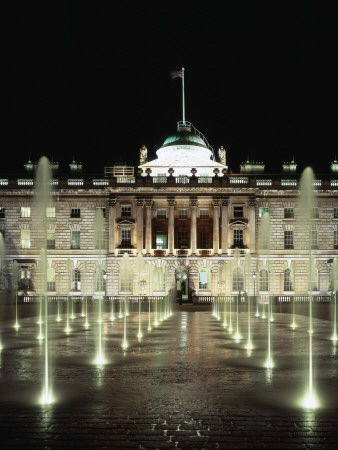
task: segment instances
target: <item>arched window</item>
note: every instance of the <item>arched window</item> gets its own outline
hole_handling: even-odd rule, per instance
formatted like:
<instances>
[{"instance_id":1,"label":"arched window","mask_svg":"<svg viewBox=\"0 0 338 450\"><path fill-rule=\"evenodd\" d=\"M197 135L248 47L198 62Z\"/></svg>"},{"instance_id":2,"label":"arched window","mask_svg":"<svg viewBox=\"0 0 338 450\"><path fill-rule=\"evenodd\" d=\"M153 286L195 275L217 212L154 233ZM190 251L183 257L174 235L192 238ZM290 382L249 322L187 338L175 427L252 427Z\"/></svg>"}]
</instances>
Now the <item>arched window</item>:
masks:
<instances>
[{"instance_id":1,"label":"arched window","mask_svg":"<svg viewBox=\"0 0 338 450\"><path fill-rule=\"evenodd\" d=\"M240 267L236 267L233 272L233 282L232 287L233 285L233 291L239 291L237 292L244 291L244 278L243 271Z\"/></svg>"},{"instance_id":2,"label":"arched window","mask_svg":"<svg viewBox=\"0 0 338 450\"><path fill-rule=\"evenodd\" d=\"M292 273L291 269L286 269L284 272L284 291L293 291L293 284Z\"/></svg>"},{"instance_id":3,"label":"arched window","mask_svg":"<svg viewBox=\"0 0 338 450\"><path fill-rule=\"evenodd\" d=\"M207 268L201 268L199 272L199 290L210 290L210 270Z\"/></svg>"},{"instance_id":4,"label":"arched window","mask_svg":"<svg viewBox=\"0 0 338 450\"><path fill-rule=\"evenodd\" d=\"M259 291L269 291L269 273L267 269L261 269L259 273Z\"/></svg>"},{"instance_id":5,"label":"arched window","mask_svg":"<svg viewBox=\"0 0 338 450\"><path fill-rule=\"evenodd\" d=\"M80 291L81 289L81 273L79 269L77 267L73 272L72 289L74 291Z\"/></svg>"}]
</instances>

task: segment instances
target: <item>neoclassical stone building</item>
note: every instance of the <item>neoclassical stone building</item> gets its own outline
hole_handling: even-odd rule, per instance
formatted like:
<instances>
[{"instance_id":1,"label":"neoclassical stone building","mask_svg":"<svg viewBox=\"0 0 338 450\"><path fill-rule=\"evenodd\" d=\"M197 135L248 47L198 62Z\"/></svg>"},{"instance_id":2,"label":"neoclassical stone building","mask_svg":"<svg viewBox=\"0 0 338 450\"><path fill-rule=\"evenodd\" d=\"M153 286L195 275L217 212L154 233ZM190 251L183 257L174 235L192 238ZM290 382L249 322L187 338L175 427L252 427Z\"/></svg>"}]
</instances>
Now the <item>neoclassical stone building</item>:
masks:
<instances>
[{"instance_id":1,"label":"neoclassical stone building","mask_svg":"<svg viewBox=\"0 0 338 450\"><path fill-rule=\"evenodd\" d=\"M71 173L67 176L58 173L56 163L52 164L51 196L50 205L46 209L46 228L48 263L48 289L51 295L98 295L103 292L108 295L123 293L140 294L140 279L146 279L145 293L165 293L172 288L182 290L185 297L246 292L250 295L269 292L275 295L307 294L310 287L316 295L327 295L330 289L332 259L338 256L338 164L334 162L328 175L319 177L313 183L316 198L311 221L304 224L298 205L300 176L293 161L283 165L280 175L271 176L264 173L264 164L246 161L238 174L228 173L225 148L219 148L217 161L213 151L204 137L188 122L179 122L176 133L169 137L157 151L157 159L148 162L146 147L140 148L140 164L137 169L122 165L105 168L102 178L89 178L82 174L80 165L73 161L70 165ZM35 295L39 290L39 261L43 235L35 219L34 198L34 166L30 161L26 166L26 175L19 178L0 178L0 230L4 238L8 264L2 271L1 286L11 288L10 277L14 260L19 264L18 284L20 292ZM127 283L120 276L121 255L128 252L132 277ZM270 212L270 232L269 245L263 245L269 231L262 231L263 212ZM146 266L144 273L137 273L136 256L143 253ZM314 261L311 287L309 283L309 245ZM103 213L103 225L100 229L94 224L97 210Z\"/></svg>"}]
</instances>

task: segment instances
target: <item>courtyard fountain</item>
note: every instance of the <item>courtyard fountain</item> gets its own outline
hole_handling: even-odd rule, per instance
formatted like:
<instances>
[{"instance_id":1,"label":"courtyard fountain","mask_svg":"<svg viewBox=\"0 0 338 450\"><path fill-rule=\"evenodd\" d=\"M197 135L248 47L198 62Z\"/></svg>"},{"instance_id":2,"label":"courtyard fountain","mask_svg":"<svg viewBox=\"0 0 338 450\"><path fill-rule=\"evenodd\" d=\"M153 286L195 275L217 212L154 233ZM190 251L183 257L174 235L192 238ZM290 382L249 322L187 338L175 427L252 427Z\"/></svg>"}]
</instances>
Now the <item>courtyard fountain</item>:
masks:
<instances>
[{"instance_id":1,"label":"courtyard fountain","mask_svg":"<svg viewBox=\"0 0 338 450\"><path fill-rule=\"evenodd\" d=\"M130 287L132 282L131 273L131 266L128 253L124 253L122 259L120 266L121 287L121 291L125 291L129 290L129 285ZM127 333L127 317L128 313L127 306L127 293L124 296L124 317L123 336L122 347L124 351L128 348Z\"/></svg>"},{"instance_id":2,"label":"courtyard fountain","mask_svg":"<svg viewBox=\"0 0 338 450\"><path fill-rule=\"evenodd\" d=\"M333 261L332 272L332 290L333 290L332 294L334 303L333 312L333 328L332 341L336 342L338 340L337 333L337 301L338 279L338 260L336 257Z\"/></svg>"},{"instance_id":3,"label":"courtyard fountain","mask_svg":"<svg viewBox=\"0 0 338 450\"><path fill-rule=\"evenodd\" d=\"M0 233L0 283L2 284L4 281L6 274L6 269L5 271L6 263L6 258L5 245L2 233ZM2 339L2 325L0 322L0 352L3 348ZM2 320L2 317L0 317L0 320Z\"/></svg>"},{"instance_id":4,"label":"courtyard fountain","mask_svg":"<svg viewBox=\"0 0 338 450\"><path fill-rule=\"evenodd\" d=\"M12 270L13 276L13 283L12 283L15 290L15 320L14 327L17 331L19 329L20 325L19 326L18 315L18 288L19 270L19 266L17 261L15 260L13 263L13 272Z\"/></svg>"}]
</instances>

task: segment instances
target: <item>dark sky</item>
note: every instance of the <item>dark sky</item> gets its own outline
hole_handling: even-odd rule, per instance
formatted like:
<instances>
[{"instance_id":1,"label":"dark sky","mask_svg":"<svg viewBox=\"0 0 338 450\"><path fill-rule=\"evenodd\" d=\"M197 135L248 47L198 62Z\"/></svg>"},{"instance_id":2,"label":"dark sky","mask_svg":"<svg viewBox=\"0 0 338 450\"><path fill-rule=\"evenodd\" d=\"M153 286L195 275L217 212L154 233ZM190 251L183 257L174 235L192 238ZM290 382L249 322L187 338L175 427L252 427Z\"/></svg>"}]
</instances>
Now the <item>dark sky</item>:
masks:
<instances>
[{"instance_id":1,"label":"dark sky","mask_svg":"<svg viewBox=\"0 0 338 450\"><path fill-rule=\"evenodd\" d=\"M175 132L177 121L181 119L181 81L169 79L170 71L186 67L186 116L206 137L215 150L221 145L227 147L229 164L234 172L238 171L240 162L247 159L266 162L268 172L278 172L283 162L294 156L300 168L310 164L317 173L329 171L329 166L337 153L337 39L333 14L323 2L213 1L204 2L132 1L69 2L10 2L12 11L2 12L1 93L1 173L20 171L29 156L35 161L43 154L57 161L65 168L73 157L82 162L86 173L103 173L103 166L122 161L137 165L139 146L146 144L150 159L166 137Z\"/></svg>"}]
</instances>

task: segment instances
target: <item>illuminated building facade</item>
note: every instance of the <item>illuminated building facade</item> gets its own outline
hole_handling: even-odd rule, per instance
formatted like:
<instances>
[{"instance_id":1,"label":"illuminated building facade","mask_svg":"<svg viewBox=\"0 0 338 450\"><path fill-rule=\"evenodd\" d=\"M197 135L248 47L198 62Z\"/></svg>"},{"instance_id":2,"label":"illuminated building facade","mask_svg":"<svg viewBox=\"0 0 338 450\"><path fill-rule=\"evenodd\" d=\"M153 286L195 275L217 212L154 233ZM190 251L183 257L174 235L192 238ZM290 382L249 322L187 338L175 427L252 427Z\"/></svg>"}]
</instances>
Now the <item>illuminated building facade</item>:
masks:
<instances>
[{"instance_id":1,"label":"illuminated building facade","mask_svg":"<svg viewBox=\"0 0 338 450\"><path fill-rule=\"evenodd\" d=\"M121 293L140 295L140 281L136 271L136 255L141 252L148 265L142 277L146 282L145 294L166 292L173 287L182 292L185 298L246 292L250 295L269 292L275 295L307 295L310 286L315 295L327 295L331 285L331 262L338 254L338 163L331 163L331 173L314 181L314 189L317 197L309 230L305 234L298 211L299 179L294 161L283 165L282 174L273 176L264 174L264 163L243 162L239 174L228 173L225 148L220 147L216 158L205 138L189 122L179 122L176 133L168 138L156 153L157 159L148 161L147 150L144 146L140 149L140 163L137 169L123 165L106 168L102 178L89 178L82 174L80 165L72 161L70 177L58 177L56 164L51 182L52 200L46 211L48 264L49 264L47 289L51 295L113 295ZM38 291L38 265L41 246L41 232L36 225L34 217L34 165L28 162L26 176L10 179L4 177L0 179L0 229L5 241L10 273L14 259L18 261L20 270L18 283L21 294L35 295ZM271 223L271 235L269 249L258 245L261 222L264 212L269 212ZM128 286L122 284L119 272L122 255L127 252L130 256L130 266L135 276ZM309 285L308 254L308 235L315 268ZM103 212L103 230L95 229L95 215L98 210ZM2 284L6 285L6 277L2 276Z\"/></svg>"}]
</instances>

